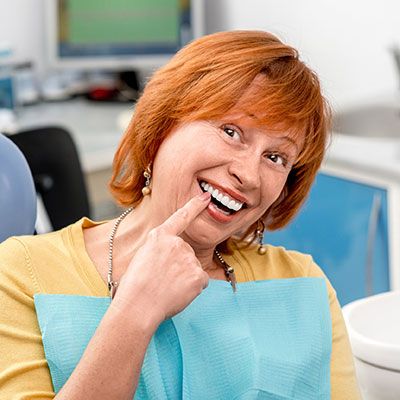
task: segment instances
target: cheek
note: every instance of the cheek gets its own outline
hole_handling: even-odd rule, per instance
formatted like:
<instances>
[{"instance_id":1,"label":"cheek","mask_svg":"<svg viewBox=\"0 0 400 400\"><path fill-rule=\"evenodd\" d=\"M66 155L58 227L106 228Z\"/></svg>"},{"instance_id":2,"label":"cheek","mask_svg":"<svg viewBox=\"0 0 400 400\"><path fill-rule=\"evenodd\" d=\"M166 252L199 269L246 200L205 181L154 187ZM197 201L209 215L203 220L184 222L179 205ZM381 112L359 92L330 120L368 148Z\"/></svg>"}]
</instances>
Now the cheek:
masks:
<instances>
[{"instance_id":1,"label":"cheek","mask_svg":"<svg viewBox=\"0 0 400 400\"><path fill-rule=\"evenodd\" d=\"M272 204L279 196L283 190L286 184L287 180L287 175L281 176L283 175L278 175L274 174L276 175L270 176L263 180L262 195L262 199L264 202Z\"/></svg>"}]
</instances>

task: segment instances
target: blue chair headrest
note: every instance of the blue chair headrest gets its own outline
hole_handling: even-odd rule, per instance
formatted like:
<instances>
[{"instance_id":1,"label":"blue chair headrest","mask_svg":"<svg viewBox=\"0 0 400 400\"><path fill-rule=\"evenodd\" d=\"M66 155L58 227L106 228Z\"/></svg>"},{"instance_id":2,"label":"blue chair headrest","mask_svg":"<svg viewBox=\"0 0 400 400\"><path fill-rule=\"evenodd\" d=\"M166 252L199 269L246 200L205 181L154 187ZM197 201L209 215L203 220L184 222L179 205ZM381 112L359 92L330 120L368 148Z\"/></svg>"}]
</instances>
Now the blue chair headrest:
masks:
<instances>
[{"instance_id":1,"label":"blue chair headrest","mask_svg":"<svg viewBox=\"0 0 400 400\"><path fill-rule=\"evenodd\" d=\"M10 140L0 133L0 242L11 236L17 235L30 234L34 232L36 217L36 208L37 202L34 184L30 169L23 155L16 145Z\"/></svg>"}]
</instances>

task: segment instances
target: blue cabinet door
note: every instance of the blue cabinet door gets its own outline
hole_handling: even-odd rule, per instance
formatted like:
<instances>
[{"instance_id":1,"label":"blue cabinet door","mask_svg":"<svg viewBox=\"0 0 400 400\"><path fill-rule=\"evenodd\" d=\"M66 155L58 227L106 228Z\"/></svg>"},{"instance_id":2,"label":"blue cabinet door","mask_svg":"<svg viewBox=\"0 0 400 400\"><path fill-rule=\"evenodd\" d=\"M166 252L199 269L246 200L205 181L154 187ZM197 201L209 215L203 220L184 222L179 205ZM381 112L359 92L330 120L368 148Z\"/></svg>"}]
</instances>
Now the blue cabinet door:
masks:
<instances>
[{"instance_id":1,"label":"blue cabinet door","mask_svg":"<svg viewBox=\"0 0 400 400\"><path fill-rule=\"evenodd\" d=\"M264 241L271 244L283 246L288 249L292 249L311 254L318 265L322 268L336 290L339 300L342 305L365 296L389 290L388 222L387 217L387 191L384 189L321 173L317 177L309 197L299 214L291 224L279 231L265 233Z\"/></svg>"}]
</instances>

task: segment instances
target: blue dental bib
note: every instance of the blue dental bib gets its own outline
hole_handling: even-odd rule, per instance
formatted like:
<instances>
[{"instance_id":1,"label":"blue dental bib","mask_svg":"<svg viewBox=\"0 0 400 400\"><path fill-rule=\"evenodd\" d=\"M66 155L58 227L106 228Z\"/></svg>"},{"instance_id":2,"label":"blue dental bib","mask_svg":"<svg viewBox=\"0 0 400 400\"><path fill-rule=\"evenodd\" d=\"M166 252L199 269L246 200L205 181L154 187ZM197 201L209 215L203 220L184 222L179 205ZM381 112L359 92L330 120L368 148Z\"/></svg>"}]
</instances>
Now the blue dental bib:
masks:
<instances>
[{"instance_id":1,"label":"blue dental bib","mask_svg":"<svg viewBox=\"0 0 400 400\"><path fill-rule=\"evenodd\" d=\"M161 324L154 335L147 350L134 400L179 400L226 400L297 400L330 399L330 359L332 343L331 321L327 288L324 278L293 278L239 283L235 294L227 281L210 280L208 287L182 312ZM34 299L46 357L48 363L55 392L59 391L74 370L110 303L110 298L66 295L51 295L39 294Z\"/></svg>"}]
</instances>

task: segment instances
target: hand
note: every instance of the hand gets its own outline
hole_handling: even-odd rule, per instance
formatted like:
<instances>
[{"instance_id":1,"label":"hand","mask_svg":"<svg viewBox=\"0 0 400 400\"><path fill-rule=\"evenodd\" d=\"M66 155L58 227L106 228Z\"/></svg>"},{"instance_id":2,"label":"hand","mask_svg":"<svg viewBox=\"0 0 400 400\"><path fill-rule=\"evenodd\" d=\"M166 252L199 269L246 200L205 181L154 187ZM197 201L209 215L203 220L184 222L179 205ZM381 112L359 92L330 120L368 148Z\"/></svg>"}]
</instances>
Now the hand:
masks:
<instances>
[{"instance_id":1,"label":"hand","mask_svg":"<svg viewBox=\"0 0 400 400\"><path fill-rule=\"evenodd\" d=\"M203 193L202 195L194 197L174 213L162 224L149 232L144 243L138 250L129 265L126 272L121 281L113 302L127 304L137 310L140 306L140 313L144 312L152 318L157 325L164 320L173 316L181 311L197 297L208 284L208 274L204 271L191 246L183 240L179 236L207 206L210 200L209 194Z\"/></svg>"}]
</instances>

